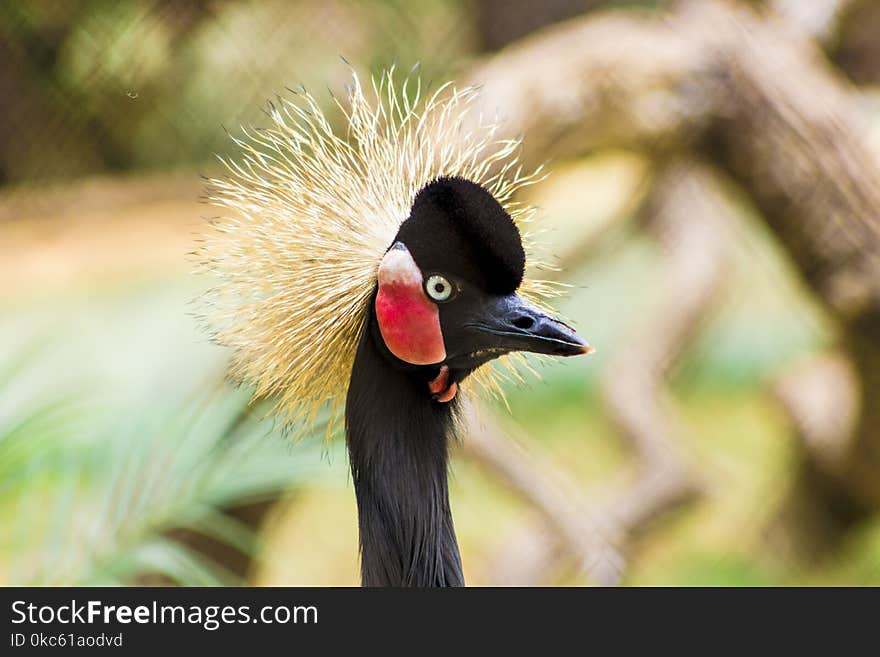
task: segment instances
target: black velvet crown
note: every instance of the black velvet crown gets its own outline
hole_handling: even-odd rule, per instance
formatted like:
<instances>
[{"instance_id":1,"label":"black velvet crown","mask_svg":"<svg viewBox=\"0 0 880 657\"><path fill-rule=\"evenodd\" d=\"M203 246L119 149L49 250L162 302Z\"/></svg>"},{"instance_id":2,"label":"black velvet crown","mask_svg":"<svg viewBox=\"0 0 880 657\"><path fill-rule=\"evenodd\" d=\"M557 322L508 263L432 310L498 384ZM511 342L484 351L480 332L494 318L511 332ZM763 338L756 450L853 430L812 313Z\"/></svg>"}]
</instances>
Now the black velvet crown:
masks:
<instances>
[{"instance_id":1,"label":"black velvet crown","mask_svg":"<svg viewBox=\"0 0 880 657\"><path fill-rule=\"evenodd\" d=\"M404 243L423 272L439 272L457 276L489 293L502 295L512 293L519 287L524 275L525 257L519 230L509 215L488 191L476 183L457 177L441 177L428 184L416 195L409 218L401 225L396 240Z\"/></svg>"}]
</instances>

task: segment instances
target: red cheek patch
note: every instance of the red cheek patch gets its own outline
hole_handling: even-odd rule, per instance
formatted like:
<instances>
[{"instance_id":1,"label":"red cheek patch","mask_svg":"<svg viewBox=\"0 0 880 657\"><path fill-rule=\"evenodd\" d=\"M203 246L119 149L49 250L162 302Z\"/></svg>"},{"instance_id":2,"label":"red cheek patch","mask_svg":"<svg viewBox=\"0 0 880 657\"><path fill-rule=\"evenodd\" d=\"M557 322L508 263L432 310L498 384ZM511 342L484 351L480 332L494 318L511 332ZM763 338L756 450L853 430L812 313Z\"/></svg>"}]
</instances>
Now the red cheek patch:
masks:
<instances>
[{"instance_id":1,"label":"red cheek patch","mask_svg":"<svg viewBox=\"0 0 880 657\"><path fill-rule=\"evenodd\" d=\"M437 305L430 300L424 292L422 274L409 252L402 243L397 242L385 255L378 270L379 288L375 303L376 314L382 338L391 353L401 360L411 364L424 365L440 363L447 358L441 330Z\"/></svg>"}]
</instances>

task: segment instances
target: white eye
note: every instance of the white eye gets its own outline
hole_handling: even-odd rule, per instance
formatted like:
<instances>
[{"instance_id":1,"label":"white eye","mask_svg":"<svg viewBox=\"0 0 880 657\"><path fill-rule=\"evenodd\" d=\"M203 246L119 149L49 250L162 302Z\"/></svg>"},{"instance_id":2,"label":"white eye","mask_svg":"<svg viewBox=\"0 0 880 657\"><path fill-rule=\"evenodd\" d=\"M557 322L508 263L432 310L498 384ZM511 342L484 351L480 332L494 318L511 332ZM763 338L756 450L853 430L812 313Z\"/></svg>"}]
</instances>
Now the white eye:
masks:
<instances>
[{"instance_id":1,"label":"white eye","mask_svg":"<svg viewBox=\"0 0 880 657\"><path fill-rule=\"evenodd\" d=\"M453 293L454 289L451 283L443 276L435 274L430 276L427 280L425 287L427 293L429 297L436 301L441 302L449 300Z\"/></svg>"}]
</instances>

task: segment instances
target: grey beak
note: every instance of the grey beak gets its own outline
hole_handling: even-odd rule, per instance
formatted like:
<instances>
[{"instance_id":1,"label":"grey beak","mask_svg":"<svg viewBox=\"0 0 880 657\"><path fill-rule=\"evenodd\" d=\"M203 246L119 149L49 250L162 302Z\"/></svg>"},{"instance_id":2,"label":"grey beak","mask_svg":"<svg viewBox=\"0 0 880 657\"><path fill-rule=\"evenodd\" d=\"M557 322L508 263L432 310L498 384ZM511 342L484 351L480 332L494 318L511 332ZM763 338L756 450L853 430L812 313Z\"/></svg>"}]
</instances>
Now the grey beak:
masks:
<instances>
[{"instance_id":1,"label":"grey beak","mask_svg":"<svg viewBox=\"0 0 880 657\"><path fill-rule=\"evenodd\" d=\"M481 315L469 323L471 327L483 333L487 346L503 349L507 351L524 351L559 356L570 356L587 354L593 351L589 344L577 335L573 329L559 320L544 313L515 294L493 297L483 308Z\"/></svg>"}]
</instances>

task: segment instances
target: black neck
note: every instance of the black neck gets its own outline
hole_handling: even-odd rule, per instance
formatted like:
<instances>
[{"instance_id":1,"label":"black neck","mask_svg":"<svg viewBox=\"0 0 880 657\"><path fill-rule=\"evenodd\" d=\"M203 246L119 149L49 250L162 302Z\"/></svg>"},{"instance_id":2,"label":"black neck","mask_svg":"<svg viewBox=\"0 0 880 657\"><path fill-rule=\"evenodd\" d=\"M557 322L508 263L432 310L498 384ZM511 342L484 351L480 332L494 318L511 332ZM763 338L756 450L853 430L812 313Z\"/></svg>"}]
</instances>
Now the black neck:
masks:
<instances>
[{"instance_id":1,"label":"black neck","mask_svg":"<svg viewBox=\"0 0 880 657\"><path fill-rule=\"evenodd\" d=\"M453 423L453 407L430 400L425 376L393 367L378 343L371 319L358 347L346 402L346 436L358 506L362 580L363 586L460 586L464 585L459 552L448 501L447 468L447 446Z\"/></svg>"}]
</instances>

